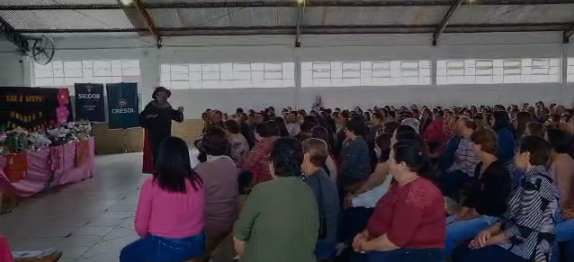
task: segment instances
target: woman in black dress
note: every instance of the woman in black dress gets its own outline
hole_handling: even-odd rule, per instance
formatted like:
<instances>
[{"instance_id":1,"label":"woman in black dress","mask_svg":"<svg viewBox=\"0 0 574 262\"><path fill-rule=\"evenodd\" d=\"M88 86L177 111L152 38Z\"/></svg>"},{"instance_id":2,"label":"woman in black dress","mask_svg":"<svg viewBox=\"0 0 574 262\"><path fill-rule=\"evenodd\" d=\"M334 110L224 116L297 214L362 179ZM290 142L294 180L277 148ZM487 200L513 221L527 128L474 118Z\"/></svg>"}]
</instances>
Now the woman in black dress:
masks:
<instances>
[{"instance_id":1,"label":"woman in black dress","mask_svg":"<svg viewBox=\"0 0 574 262\"><path fill-rule=\"evenodd\" d=\"M157 158L157 151L163 140L171 135L171 121L182 122L183 120L183 107L180 107L176 110L173 109L167 100L171 96L171 92L164 87L157 87L154 91L152 95L153 100L147 104L143 111L139 115L139 125L145 129L144 152L144 165L143 169L144 173L149 173L153 172L154 163Z\"/></svg>"}]
</instances>

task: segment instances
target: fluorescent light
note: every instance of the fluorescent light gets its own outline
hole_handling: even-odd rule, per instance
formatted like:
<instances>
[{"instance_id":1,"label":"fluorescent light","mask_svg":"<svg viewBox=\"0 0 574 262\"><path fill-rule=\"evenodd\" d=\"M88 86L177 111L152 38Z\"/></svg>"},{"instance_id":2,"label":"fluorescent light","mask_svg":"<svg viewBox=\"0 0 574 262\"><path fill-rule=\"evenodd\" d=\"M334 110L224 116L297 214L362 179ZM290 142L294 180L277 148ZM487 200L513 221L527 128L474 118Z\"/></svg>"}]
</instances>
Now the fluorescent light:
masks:
<instances>
[{"instance_id":1,"label":"fluorescent light","mask_svg":"<svg viewBox=\"0 0 574 262\"><path fill-rule=\"evenodd\" d=\"M129 5L133 3L133 0L121 0L121 3L124 5Z\"/></svg>"}]
</instances>

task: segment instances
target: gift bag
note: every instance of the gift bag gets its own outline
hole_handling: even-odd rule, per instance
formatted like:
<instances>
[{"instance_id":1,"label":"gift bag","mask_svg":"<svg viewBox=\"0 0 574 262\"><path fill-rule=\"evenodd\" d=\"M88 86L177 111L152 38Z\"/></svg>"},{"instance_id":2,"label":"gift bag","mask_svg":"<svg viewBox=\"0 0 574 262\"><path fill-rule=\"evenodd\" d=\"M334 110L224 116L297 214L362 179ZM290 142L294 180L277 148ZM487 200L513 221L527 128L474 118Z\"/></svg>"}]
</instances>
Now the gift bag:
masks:
<instances>
[{"instance_id":1,"label":"gift bag","mask_svg":"<svg viewBox=\"0 0 574 262\"><path fill-rule=\"evenodd\" d=\"M11 183L15 183L20 181L26 177L28 166L28 157L27 153L21 153L19 154L12 154L6 156L7 160L6 166L4 171Z\"/></svg>"},{"instance_id":2,"label":"gift bag","mask_svg":"<svg viewBox=\"0 0 574 262\"><path fill-rule=\"evenodd\" d=\"M81 166L85 160L89 158L90 151L89 140L81 140L77 142L76 153L76 167Z\"/></svg>"}]
</instances>

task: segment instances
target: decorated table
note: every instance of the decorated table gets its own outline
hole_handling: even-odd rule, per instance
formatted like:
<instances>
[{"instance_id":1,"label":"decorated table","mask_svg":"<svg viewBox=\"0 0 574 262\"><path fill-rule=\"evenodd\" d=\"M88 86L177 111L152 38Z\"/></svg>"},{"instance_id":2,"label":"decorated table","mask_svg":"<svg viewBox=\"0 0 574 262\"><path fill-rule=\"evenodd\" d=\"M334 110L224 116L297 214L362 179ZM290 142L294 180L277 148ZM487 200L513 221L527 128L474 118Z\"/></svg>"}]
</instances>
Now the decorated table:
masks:
<instances>
[{"instance_id":1,"label":"decorated table","mask_svg":"<svg viewBox=\"0 0 574 262\"><path fill-rule=\"evenodd\" d=\"M6 206L13 206L15 203L6 203L8 199L13 201L14 197L27 197L61 185L77 182L90 178L94 175L94 163L95 159L94 146L94 140L91 134L91 125L87 122L72 122L38 132L30 133L21 129L16 129L0 133L0 194L2 202L0 206L0 213L6 211Z\"/></svg>"},{"instance_id":2,"label":"decorated table","mask_svg":"<svg viewBox=\"0 0 574 262\"><path fill-rule=\"evenodd\" d=\"M80 181L92 177L94 173L94 141L91 137L86 139L59 146L46 147L34 152L29 152L14 154L0 156L0 193L7 195L16 195L24 197L30 196L52 187Z\"/></svg>"}]
</instances>

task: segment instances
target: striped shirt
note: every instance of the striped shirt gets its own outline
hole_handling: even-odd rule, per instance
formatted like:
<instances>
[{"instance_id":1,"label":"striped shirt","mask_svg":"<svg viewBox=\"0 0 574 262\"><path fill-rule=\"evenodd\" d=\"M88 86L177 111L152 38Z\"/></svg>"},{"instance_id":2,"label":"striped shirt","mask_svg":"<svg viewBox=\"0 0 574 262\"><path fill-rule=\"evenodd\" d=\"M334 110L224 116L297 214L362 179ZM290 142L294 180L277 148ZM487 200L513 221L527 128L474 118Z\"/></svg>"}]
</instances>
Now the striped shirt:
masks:
<instances>
[{"instance_id":1,"label":"striped shirt","mask_svg":"<svg viewBox=\"0 0 574 262\"><path fill-rule=\"evenodd\" d=\"M250 170L253 174L253 183L256 184L267 181L272 179L269 168L269 155L272 149L273 144L278 137L274 136L262 138L259 142L258 141L248 154L246 159L243 165L243 170Z\"/></svg>"},{"instance_id":2,"label":"striped shirt","mask_svg":"<svg viewBox=\"0 0 574 262\"><path fill-rule=\"evenodd\" d=\"M535 166L524 175L515 189L510 198L507 212L503 226L504 233L509 241L498 245L521 257L530 261L550 261L550 257L555 236L554 232L558 207L558 193L557 189L549 175L546 166Z\"/></svg>"},{"instance_id":3,"label":"striped shirt","mask_svg":"<svg viewBox=\"0 0 574 262\"><path fill-rule=\"evenodd\" d=\"M311 188L297 177L278 177L273 180L261 183L254 187L245 204L234 227L236 238L246 242L245 251L240 261L248 262L316 262L314 252L319 232L319 215L317 201Z\"/></svg>"},{"instance_id":4,"label":"striped shirt","mask_svg":"<svg viewBox=\"0 0 574 262\"><path fill-rule=\"evenodd\" d=\"M451 171L459 170L471 177L474 176L474 172L476 167L480 160L475 151L474 150L474 145L470 140L466 138L462 138L455 153L455 161L449 169Z\"/></svg>"}]
</instances>

